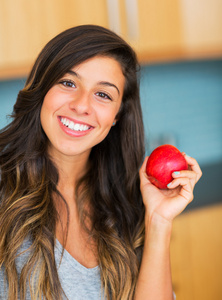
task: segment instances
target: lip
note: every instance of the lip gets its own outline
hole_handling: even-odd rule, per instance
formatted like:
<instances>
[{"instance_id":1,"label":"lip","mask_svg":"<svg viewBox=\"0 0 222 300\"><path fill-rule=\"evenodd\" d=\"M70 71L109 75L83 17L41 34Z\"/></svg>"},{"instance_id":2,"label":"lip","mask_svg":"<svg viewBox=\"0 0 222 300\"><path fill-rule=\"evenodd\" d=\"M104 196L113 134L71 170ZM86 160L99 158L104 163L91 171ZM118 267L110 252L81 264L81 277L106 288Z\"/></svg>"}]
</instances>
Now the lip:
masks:
<instances>
[{"instance_id":1,"label":"lip","mask_svg":"<svg viewBox=\"0 0 222 300\"><path fill-rule=\"evenodd\" d=\"M86 135L91 131L95 128L94 127L84 122L79 121L72 118L71 118L64 116L58 116L57 118L61 129L68 135L72 137L81 137ZM84 131L75 131L71 129L66 126L61 122L61 118L65 118L75 123L76 123L90 127L88 130Z\"/></svg>"}]
</instances>

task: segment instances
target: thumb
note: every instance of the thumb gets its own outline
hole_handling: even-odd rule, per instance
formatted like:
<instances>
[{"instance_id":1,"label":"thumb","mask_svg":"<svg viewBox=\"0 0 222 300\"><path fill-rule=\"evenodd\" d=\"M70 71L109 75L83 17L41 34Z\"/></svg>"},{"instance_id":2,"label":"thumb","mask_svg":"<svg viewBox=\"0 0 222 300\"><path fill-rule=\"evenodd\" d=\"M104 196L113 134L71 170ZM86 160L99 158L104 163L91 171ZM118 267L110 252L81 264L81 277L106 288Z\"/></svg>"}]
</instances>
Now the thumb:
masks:
<instances>
[{"instance_id":1,"label":"thumb","mask_svg":"<svg viewBox=\"0 0 222 300\"><path fill-rule=\"evenodd\" d=\"M147 183L148 180L149 182L148 176L146 172L146 166L148 158L148 156L146 156L141 167L139 172L140 180L141 185L143 185Z\"/></svg>"},{"instance_id":2,"label":"thumb","mask_svg":"<svg viewBox=\"0 0 222 300\"><path fill-rule=\"evenodd\" d=\"M141 193L144 189L144 187L147 191L149 189L153 190L154 186L150 181L148 176L146 172L146 168L148 157L149 156L147 156L144 161L141 167L139 172L140 178L140 183Z\"/></svg>"}]
</instances>

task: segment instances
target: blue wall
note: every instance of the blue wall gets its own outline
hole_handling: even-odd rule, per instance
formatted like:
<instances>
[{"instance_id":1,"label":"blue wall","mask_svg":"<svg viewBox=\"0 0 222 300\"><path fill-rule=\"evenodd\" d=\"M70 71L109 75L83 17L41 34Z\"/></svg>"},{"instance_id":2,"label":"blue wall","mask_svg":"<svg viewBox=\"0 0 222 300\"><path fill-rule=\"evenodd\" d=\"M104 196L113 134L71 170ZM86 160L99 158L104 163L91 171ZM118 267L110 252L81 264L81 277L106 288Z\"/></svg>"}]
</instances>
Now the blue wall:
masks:
<instances>
[{"instance_id":1,"label":"blue wall","mask_svg":"<svg viewBox=\"0 0 222 300\"><path fill-rule=\"evenodd\" d=\"M218 61L206 61L179 63L148 66L142 68L141 73L141 95L148 150L152 150L158 143L163 143L172 142L181 150L192 156L196 157L200 164L209 164L218 161L222 161L222 60Z\"/></svg>"},{"instance_id":2,"label":"blue wall","mask_svg":"<svg viewBox=\"0 0 222 300\"><path fill-rule=\"evenodd\" d=\"M25 83L25 79L18 79L20 80L0 81L0 108L1 106L0 113L0 128L4 127L10 120L7 116L12 113L14 103L15 103L17 96L19 90L22 89Z\"/></svg>"},{"instance_id":3,"label":"blue wall","mask_svg":"<svg viewBox=\"0 0 222 300\"><path fill-rule=\"evenodd\" d=\"M167 143L174 143L179 149L184 151L198 160L200 164L210 164L218 161L222 161L222 60L213 60L211 61L206 61L175 63L144 66L141 69L141 96L145 127L148 153L158 144ZM25 79L0 82L0 102L1 106L0 115L0 127L6 125L8 121L5 115L10 114L18 92L24 85Z\"/></svg>"}]
</instances>

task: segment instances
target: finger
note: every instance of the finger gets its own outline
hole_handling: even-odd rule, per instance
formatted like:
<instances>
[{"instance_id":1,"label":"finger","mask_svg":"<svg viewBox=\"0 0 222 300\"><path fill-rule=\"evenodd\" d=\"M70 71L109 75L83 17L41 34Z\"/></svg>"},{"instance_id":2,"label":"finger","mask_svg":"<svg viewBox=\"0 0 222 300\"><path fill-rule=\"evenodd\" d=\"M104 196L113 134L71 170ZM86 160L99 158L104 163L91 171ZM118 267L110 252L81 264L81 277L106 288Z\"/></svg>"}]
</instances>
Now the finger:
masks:
<instances>
[{"instance_id":1,"label":"finger","mask_svg":"<svg viewBox=\"0 0 222 300\"><path fill-rule=\"evenodd\" d=\"M146 166L148 158L148 155L144 160L144 161L141 167L139 172L141 184L145 183L148 179L148 177L146 171Z\"/></svg>"},{"instance_id":2,"label":"finger","mask_svg":"<svg viewBox=\"0 0 222 300\"><path fill-rule=\"evenodd\" d=\"M146 156L140 169L140 172L144 172L142 173L146 172L146 166L148 158L148 156Z\"/></svg>"},{"instance_id":3,"label":"finger","mask_svg":"<svg viewBox=\"0 0 222 300\"><path fill-rule=\"evenodd\" d=\"M180 193L179 191L179 196L183 197L189 204L193 199L193 188L189 178L186 178L182 177L184 178L179 178L175 179L169 184L168 185L168 189L174 189L178 187L179 186L181 186Z\"/></svg>"},{"instance_id":4,"label":"finger","mask_svg":"<svg viewBox=\"0 0 222 300\"><path fill-rule=\"evenodd\" d=\"M184 158L185 158L192 171L193 171L197 174L196 178L196 182L195 183L201 178L202 174L202 172L200 167L196 160L197 159L195 159L184 153L182 154L184 154Z\"/></svg>"},{"instance_id":5,"label":"finger","mask_svg":"<svg viewBox=\"0 0 222 300\"><path fill-rule=\"evenodd\" d=\"M156 191L153 190L159 190L154 184L153 185L149 179L149 176L147 175L146 170L147 161L149 157L147 156L144 160L143 164L142 165L139 172L140 180L140 187L141 191L143 191L145 187L147 193L151 194Z\"/></svg>"},{"instance_id":6,"label":"finger","mask_svg":"<svg viewBox=\"0 0 222 300\"><path fill-rule=\"evenodd\" d=\"M182 170L180 171L176 171L172 173L172 177L175 178L185 177L191 179L195 179L197 176L196 172L189 170Z\"/></svg>"},{"instance_id":7,"label":"finger","mask_svg":"<svg viewBox=\"0 0 222 300\"><path fill-rule=\"evenodd\" d=\"M172 177L175 178L189 178L191 182L193 189L197 181L197 176L196 172L192 171L183 170L181 171L177 171L172 173Z\"/></svg>"}]
</instances>

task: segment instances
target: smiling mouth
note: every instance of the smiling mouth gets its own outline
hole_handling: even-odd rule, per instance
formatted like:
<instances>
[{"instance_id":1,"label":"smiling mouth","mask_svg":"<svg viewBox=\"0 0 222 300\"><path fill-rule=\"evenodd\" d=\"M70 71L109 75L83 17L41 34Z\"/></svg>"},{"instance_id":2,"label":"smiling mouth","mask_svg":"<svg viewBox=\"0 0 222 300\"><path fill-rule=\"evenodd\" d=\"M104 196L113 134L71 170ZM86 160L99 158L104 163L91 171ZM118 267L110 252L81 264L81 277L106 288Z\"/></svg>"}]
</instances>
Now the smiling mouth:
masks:
<instances>
[{"instance_id":1,"label":"smiling mouth","mask_svg":"<svg viewBox=\"0 0 222 300\"><path fill-rule=\"evenodd\" d=\"M60 120L63 125L72 130L75 131L83 132L88 130L93 127L90 126L85 124L76 123L64 117L60 117Z\"/></svg>"}]
</instances>

